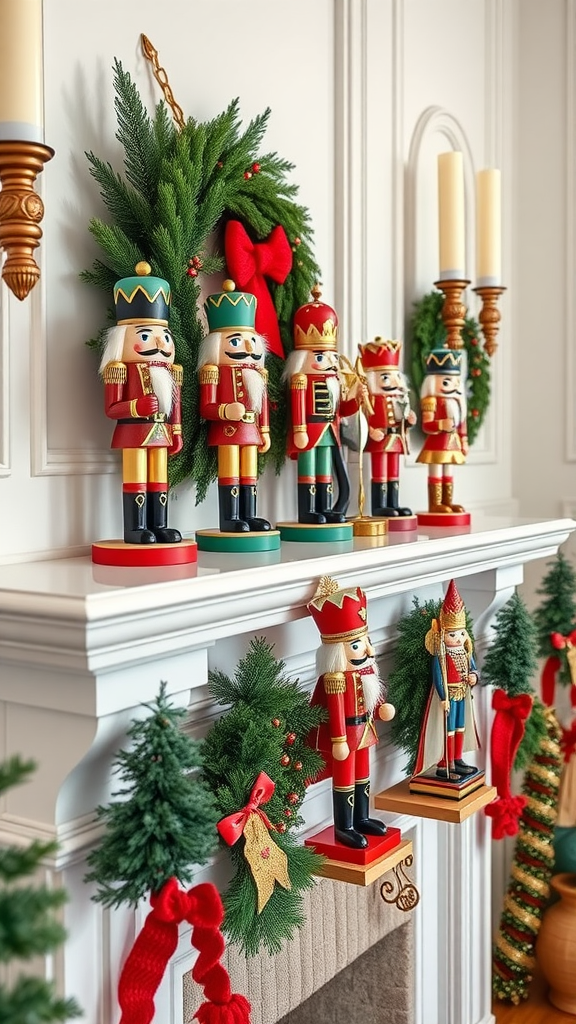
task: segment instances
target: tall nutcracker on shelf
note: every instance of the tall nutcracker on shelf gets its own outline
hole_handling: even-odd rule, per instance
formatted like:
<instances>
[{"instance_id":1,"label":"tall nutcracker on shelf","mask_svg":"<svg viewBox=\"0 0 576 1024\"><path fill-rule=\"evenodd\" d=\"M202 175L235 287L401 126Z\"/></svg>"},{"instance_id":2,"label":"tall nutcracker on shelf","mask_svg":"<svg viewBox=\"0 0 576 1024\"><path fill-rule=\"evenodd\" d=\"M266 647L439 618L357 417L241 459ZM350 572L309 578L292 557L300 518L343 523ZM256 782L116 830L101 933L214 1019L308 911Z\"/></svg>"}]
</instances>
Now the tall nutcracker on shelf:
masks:
<instances>
[{"instance_id":1,"label":"tall nutcracker on shelf","mask_svg":"<svg viewBox=\"0 0 576 1024\"><path fill-rule=\"evenodd\" d=\"M250 293L236 290L234 282L225 279L221 292L209 295L204 306L208 322L209 332L201 343L198 362L200 386L200 414L209 423L208 444L217 448L218 464L219 530L202 530L197 533L199 548L210 550L267 550L279 547L280 539L277 531L272 531L268 520L257 515L258 472L258 453L265 453L270 447L269 421L268 376L265 366L266 348L265 338L255 331L256 297Z\"/></svg>"},{"instance_id":2,"label":"tall nutcracker on shelf","mask_svg":"<svg viewBox=\"0 0 576 1024\"><path fill-rule=\"evenodd\" d=\"M368 439L365 450L371 457L371 516L390 518L389 529L414 529L417 524L411 509L399 504L400 457L409 453L408 429L416 423L416 415L410 406L409 388L406 376L399 368L402 343L396 340L384 340L378 337L372 342L359 346L360 359L366 376L372 413L368 417Z\"/></svg>"},{"instance_id":3,"label":"tall nutcracker on shelf","mask_svg":"<svg viewBox=\"0 0 576 1024\"><path fill-rule=\"evenodd\" d=\"M118 280L114 289L117 325L108 331L100 366L105 390L105 413L116 422L111 447L122 451L124 541L103 541L93 545L92 556L96 563L115 565L171 564L196 560L196 544L182 541L181 532L167 526L168 478L168 458L182 449L181 406L182 367L174 363L175 345L169 326L171 291L168 281L152 275L149 263L139 262L135 269L135 275ZM178 551L166 548L178 544Z\"/></svg>"},{"instance_id":4,"label":"tall nutcracker on shelf","mask_svg":"<svg viewBox=\"0 0 576 1024\"><path fill-rule=\"evenodd\" d=\"M470 524L470 516L462 506L453 502L453 466L464 464L468 453L466 396L461 364L462 352L451 349L441 348L432 350L426 359L426 373L421 390L421 426L426 437L421 451L416 461L428 465L428 513L418 513L419 525L436 526L465 526Z\"/></svg>"},{"instance_id":5,"label":"tall nutcracker on shelf","mask_svg":"<svg viewBox=\"0 0 576 1024\"><path fill-rule=\"evenodd\" d=\"M311 703L327 709L328 720L316 729L311 740L327 762L325 774L332 777L334 836L337 844L360 850L369 846L366 836L387 837L387 827L381 820L369 817L370 771L370 750L378 741L374 719L391 720L396 712L393 705L386 702L385 689L380 678L368 632L366 595L360 587L341 589L336 581L328 577L322 577L315 595L307 607L320 632L322 642L317 652L316 662L319 675Z\"/></svg>"},{"instance_id":6,"label":"tall nutcracker on shelf","mask_svg":"<svg viewBox=\"0 0 576 1024\"><path fill-rule=\"evenodd\" d=\"M313 301L300 307L294 315L294 350L287 359L283 377L288 382L289 398L288 455L298 461L298 523L279 524L283 539L298 540L336 540L352 538L352 525L346 523L346 514L350 498L350 484L340 442L340 419L358 411L364 388L357 376L348 386L347 378L340 372L337 346L338 338L338 318L334 308L321 301L321 290L316 284L311 290ZM334 482L337 482L337 497L334 501Z\"/></svg>"}]
</instances>

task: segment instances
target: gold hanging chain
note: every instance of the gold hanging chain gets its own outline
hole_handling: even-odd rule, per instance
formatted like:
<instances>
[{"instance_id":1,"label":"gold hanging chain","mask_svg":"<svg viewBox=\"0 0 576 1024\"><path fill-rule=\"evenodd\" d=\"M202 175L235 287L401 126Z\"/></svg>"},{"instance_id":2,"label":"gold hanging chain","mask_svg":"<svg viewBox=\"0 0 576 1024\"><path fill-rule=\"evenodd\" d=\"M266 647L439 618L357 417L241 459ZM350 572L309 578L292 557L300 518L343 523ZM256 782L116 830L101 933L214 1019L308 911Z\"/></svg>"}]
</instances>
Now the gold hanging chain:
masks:
<instances>
[{"instance_id":1,"label":"gold hanging chain","mask_svg":"<svg viewBox=\"0 0 576 1024\"><path fill-rule=\"evenodd\" d=\"M185 123L185 119L182 109L176 101L173 94L165 69L159 66L158 53L147 36L142 33L141 38L142 50L145 57L152 65L154 77L160 86L166 101L172 112L173 118L179 130L183 130Z\"/></svg>"}]
</instances>

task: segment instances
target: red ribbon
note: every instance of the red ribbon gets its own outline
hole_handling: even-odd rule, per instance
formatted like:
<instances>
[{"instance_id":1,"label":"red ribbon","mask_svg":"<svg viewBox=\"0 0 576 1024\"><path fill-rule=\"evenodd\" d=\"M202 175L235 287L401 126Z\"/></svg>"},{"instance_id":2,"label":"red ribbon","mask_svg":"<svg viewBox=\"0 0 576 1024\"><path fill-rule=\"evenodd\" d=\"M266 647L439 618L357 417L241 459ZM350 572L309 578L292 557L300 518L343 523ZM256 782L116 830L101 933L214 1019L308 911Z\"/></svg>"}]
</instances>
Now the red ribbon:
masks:
<instances>
[{"instance_id":1,"label":"red ribbon","mask_svg":"<svg viewBox=\"0 0 576 1024\"><path fill-rule=\"evenodd\" d=\"M562 728L561 746L564 753L564 759L565 763L568 763L576 750L576 718L568 729Z\"/></svg>"},{"instance_id":2,"label":"red ribbon","mask_svg":"<svg viewBox=\"0 0 576 1024\"><path fill-rule=\"evenodd\" d=\"M492 820L492 834L494 839L502 838L506 835L515 835L518 830L518 821L526 800L523 796L512 796L510 785L510 776L516 754L525 730L525 722L531 712L534 698L528 693L510 696L501 688L493 693L492 706L496 713L492 728L491 745L492 782L496 787L498 795L496 801L486 807L485 812Z\"/></svg>"},{"instance_id":3,"label":"red ribbon","mask_svg":"<svg viewBox=\"0 0 576 1024\"><path fill-rule=\"evenodd\" d=\"M206 999L195 1015L201 1024L250 1024L250 1005L243 995L231 993L230 980L227 972L220 962L224 949L224 941L220 928L224 914L219 892L211 883L200 884L187 891L181 889L176 879L171 877L158 893L151 897L151 909L124 965L118 987L118 998L122 1013L120 1024L150 1024L155 1013L154 996L163 977L168 961L175 951L178 941L178 925L185 920L192 925L191 943L200 952L192 970L192 978L203 987Z\"/></svg>"},{"instance_id":4,"label":"red ribbon","mask_svg":"<svg viewBox=\"0 0 576 1024\"><path fill-rule=\"evenodd\" d=\"M550 639L552 646L556 649L563 649L567 647L570 648L576 645L576 629L570 635L564 636L557 632L552 632L550 635Z\"/></svg>"},{"instance_id":5,"label":"red ribbon","mask_svg":"<svg viewBox=\"0 0 576 1024\"><path fill-rule=\"evenodd\" d=\"M261 803L267 803L275 791L275 784L263 770L258 776L251 791L248 803L241 810L222 819L217 824L218 832L229 846L234 845L243 833L250 814L255 813L259 815L268 830L276 830L260 806Z\"/></svg>"},{"instance_id":6,"label":"red ribbon","mask_svg":"<svg viewBox=\"0 0 576 1024\"><path fill-rule=\"evenodd\" d=\"M265 279L267 277L279 284L283 284L292 268L292 250L284 229L281 225L277 225L265 241L253 244L241 222L231 220L226 223L224 246L228 273L234 280L237 288L250 292L257 300L255 326L258 333L266 337L268 350L283 359L284 354L275 307Z\"/></svg>"}]
</instances>

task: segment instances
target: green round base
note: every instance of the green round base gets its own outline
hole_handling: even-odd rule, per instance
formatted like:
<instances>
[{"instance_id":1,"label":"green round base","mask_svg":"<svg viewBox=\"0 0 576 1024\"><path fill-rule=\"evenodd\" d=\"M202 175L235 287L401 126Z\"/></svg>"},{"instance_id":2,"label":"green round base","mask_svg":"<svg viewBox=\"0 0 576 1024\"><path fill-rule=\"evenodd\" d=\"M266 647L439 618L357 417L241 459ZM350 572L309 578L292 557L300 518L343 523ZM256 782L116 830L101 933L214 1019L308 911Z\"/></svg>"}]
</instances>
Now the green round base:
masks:
<instances>
[{"instance_id":1,"label":"green round base","mask_svg":"<svg viewBox=\"0 0 576 1024\"><path fill-rule=\"evenodd\" d=\"M297 522L282 522L276 524L283 542L318 543L330 543L353 540L353 523L315 525L301 524Z\"/></svg>"},{"instance_id":2,"label":"green round base","mask_svg":"<svg viewBox=\"0 0 576 1024\"><path fill-rule=\"evenodd\" d=\"M196 531L196 542L199 551L219 552L232 552L241 553L270 551L279 549L281 537L279 530L272 530L264 532L253 532L245 533L223 532L216 529L208 529Z\"/></svg>"}]
</instances>

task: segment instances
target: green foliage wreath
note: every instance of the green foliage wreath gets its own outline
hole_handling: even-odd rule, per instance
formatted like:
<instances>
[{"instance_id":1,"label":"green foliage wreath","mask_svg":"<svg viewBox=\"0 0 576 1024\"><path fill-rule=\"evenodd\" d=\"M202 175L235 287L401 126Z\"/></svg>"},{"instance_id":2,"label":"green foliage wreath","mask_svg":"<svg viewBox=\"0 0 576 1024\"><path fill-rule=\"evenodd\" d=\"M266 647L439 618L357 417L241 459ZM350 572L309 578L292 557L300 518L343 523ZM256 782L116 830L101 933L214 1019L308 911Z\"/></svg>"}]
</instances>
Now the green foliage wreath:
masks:
<instances>
[{"instance_id":1,"label":"green foliage wreath","mask_svg":"<svg viewBox=\"0 0 576 1024\"><path fill-rule=\"evenodd\" d=\"M138 261L147 260L153 273L168 280L172 289L171 329L176 343L176 359L184 368L182 407L184 448L169 462L172 485L191 477L196 486L196 503L200 503L216 473L216 449L207 447L207 424L200 421L197 355L205 330L199 311L200 288L197 275L189 274L189 268L209 275L225 268L222 252L223 229L228 219L240 219L253 242L264 240L278 223L283 227L294 251L293 266L284 284L269 283L286 355L292 350L292 322L294 311L308 300L311 287L320 274L311 249L312 232L308 210L294 201L298 187L286 179L294 166L274 153L259 154L270 113L269 108L241 130L238 98L211 122L201 123L189 118L180 131L162 101L151 118L130 75L114 60L115 106L118 126L116 136L125 150L122 173L89 151L86 155L109 215L108 219L93 218L88 226L104 255L80 276L85 281L102 289L111 300L115 283L121 276L131 276ZM265 457L279 470L285 458L285 401L281 384L283 360L271 354L267 360L271 409L271 448ZM114 309L109 308L109 321L91 344L100 349L104 330L114 322Z\"/></svg>"},{"instance_id":2,"label":"green foliage wreath","mask_svg":"<svg viewBox=\"0 0 576 1024\"><path fill-rule=\"evenodd\" d=\"M472 445L483 423L490 401L490 361L480 341L481 329L478 323L471 317L467 317L462 332L462 338L468 358L468 412L467 421L468 443ZM435 291L427 294L416 304L411 323L411 377L414 388L419 394L426 370L426 359L432 349L443 347L446 340L446 331L441 314L444 298L441 292Z\"/></svg>"}]
</instances>

